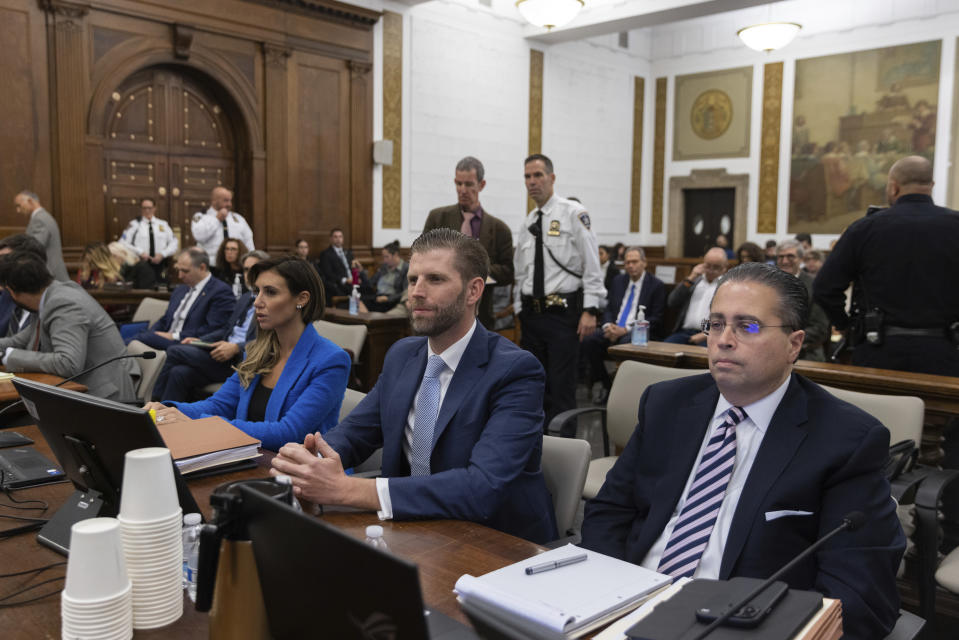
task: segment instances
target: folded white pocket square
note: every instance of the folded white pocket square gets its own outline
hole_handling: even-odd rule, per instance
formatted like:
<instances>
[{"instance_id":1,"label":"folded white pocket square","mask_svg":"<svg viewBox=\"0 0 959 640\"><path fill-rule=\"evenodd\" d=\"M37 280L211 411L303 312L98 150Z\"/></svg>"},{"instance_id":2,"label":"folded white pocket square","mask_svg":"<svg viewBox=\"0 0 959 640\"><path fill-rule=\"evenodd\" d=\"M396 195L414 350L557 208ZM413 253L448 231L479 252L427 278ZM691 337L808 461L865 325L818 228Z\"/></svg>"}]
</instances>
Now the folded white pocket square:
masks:
<instances>
[{"instance_id":1,"label":"folded white pocket square","mask_svg":"<svg viewBox=\"0 0 959 640\"><path fill-rule=\"evenodd\" d=\"M771 511L765 512L765 520L769 522L780 518L794 516L808 516L813 515L813 512L800 510L779 510L777 511Z\"/></svg>"}]
</instances>

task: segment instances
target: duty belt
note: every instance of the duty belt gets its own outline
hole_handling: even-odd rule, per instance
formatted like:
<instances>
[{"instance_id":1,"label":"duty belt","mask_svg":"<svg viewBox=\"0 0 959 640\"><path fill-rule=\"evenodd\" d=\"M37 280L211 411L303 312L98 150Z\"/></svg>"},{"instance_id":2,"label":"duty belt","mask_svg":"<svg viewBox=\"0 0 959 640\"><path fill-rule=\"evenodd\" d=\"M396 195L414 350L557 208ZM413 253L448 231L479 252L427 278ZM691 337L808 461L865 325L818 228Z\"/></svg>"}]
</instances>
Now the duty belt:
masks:
<instances>
[{"instance_id":1,"label":"duty belt","mask_svg":"<svg viewBox=\"0 0 959 640\"><path fill-rule=\"evenodd\" d=\"M549 311L564 311L570 307L577 304L577 299L581 292L576 291L569 293L553 293L543 297L537 297L525 295L521 295L522 308L536 314L540 314Z\"/></svg>"},{"instance_id":2,"label":"duty belt","mask_svg":"<svg viewBox=\"0 0 959 640\"><path fill-rule=\"evenodd\" d=\"M935 337L946 338L946 328L916 328L887 325L883 329L885 336Z\"/></svg>"}]
</instances>

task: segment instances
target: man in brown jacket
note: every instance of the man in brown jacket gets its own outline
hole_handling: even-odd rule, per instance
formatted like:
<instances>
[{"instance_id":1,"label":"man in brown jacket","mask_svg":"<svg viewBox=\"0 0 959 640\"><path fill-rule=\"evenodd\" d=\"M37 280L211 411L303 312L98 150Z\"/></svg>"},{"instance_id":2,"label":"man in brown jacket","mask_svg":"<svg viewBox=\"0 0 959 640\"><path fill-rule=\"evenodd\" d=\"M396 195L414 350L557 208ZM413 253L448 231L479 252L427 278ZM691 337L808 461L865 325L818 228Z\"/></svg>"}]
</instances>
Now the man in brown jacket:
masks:
<instances>
[{"instance_id":1,"label":"man in brown jacket","mask_svg":"<svg viewBox=\"0 0 959 640\"><path fill-rule=\"evenodd\" d=\"M454 179L458 200L457 204L433 209L429 214L423 229L424 233L436 228L449 228L478 239L489 255L490 263L490 277L498 287L508 287L513 283L514 277L512 233L506 224L483 209L479 200L479 194L485 186L485 171L482 163L474 157L468 156L457 162ZM493 300L493 287L488 283L480 303L478 316L481 323L489 330L494 330Z\"/></svg>"}]
</instances>

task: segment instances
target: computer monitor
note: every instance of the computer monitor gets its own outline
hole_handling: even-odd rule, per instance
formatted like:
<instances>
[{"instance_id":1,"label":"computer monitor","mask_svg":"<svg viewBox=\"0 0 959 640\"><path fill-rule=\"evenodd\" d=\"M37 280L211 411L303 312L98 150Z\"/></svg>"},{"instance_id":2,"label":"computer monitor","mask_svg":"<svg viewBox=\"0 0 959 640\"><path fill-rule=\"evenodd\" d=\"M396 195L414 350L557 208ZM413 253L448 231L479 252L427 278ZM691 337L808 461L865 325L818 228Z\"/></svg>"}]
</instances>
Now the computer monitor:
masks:
<instances>
[{"instance_id":1,"label":"computer monitor","mask_svg":"<svg viewBox=\"0 0 959 640\"><path fill-rule=\"evenodd\" d=\"M56 458L77 491L38 534L38 541L63 554L69 551L70 527L78 520L100 516L116 516L119 509L125 454L134 449L166 446L148 411L109 400L16 377L13 382L28 412L34 419ZM172 462L180 505L184 513L199 512L199 508L177 468Z\"/></svg>"},{"instance_id":2,"label":"computer monitor","mask_svg":"<svg viewBox=\"0 0 959 640\"><path fill-rule=\"evenodd\" d=\"M279 639L311 637L320 629L325 638L389 637L398 640L478 640L478 636L468 627L437 611L424 610L417 566L388 552L377 549L346 533L248 486L239 486L247 528L251 540L272 637Z\"/></svg>"}]
</instances>

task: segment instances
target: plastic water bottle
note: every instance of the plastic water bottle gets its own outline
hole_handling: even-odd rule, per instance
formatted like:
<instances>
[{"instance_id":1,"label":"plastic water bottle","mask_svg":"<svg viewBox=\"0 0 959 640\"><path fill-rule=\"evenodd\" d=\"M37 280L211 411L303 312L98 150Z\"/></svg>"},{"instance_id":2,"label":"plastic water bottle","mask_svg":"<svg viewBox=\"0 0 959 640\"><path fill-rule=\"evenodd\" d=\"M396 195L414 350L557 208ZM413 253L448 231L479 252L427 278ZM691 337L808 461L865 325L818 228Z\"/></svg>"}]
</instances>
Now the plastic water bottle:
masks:
<instances>
[{"instance_id":1,"label":"plastic water bottle","mask_svg":"<svg viewBox=\"0 0 959 640\"><path fill-rule=\"evenodd\" d=\"M633 326L631 337L631 344L638 346L648 346L648 335L649 323L645 318L645 305L639 305L636 320Z\"/></svg>"},{"instance_id":2,"label":"plastic water bottle","mask_svg":"<svg viewBox=\"0 0 959 640\"><path fill-rule=\"evenodd\" d=\"M366 527L366 543L383 551L389 551L388 545L383 537L383 527L379 525L370 525Z\"/></svg>"},{"instance_id":3,"label":"plastic water bottle","mask_svg":"<svg viewBox=\"0 0 959 640\"><path fill-rule=\"evenodd\" d=\"M358 307L360 296L358 289L358 285L354 284L352 291L350 295L349 306L349 315L358 315Z\"/></svg>"},{"instance_id":4,"label":"plastic water bottle","mask_svg":"<svg viewBox=\"0 0 959 640\"><path fill-rule=\"evenodd\" d=\"M190 513L183 516L184 525L182 534L183 542L183 585L192 601L196 600L198 558L199 550L201 521L203 517L198 513Z\"/></svg>"},{"instance_id":5,"label":"plastic water bottle","mask_svg":"<svg viewBox=\"0 0 959 640\"><path fill-rule=\"evenodd\" d=\"M238 298L242 295L243 292L242 277L239 273L235 275L234 281L232 286L232 290L235 297Z\"/></svg>"}]
</instances>

